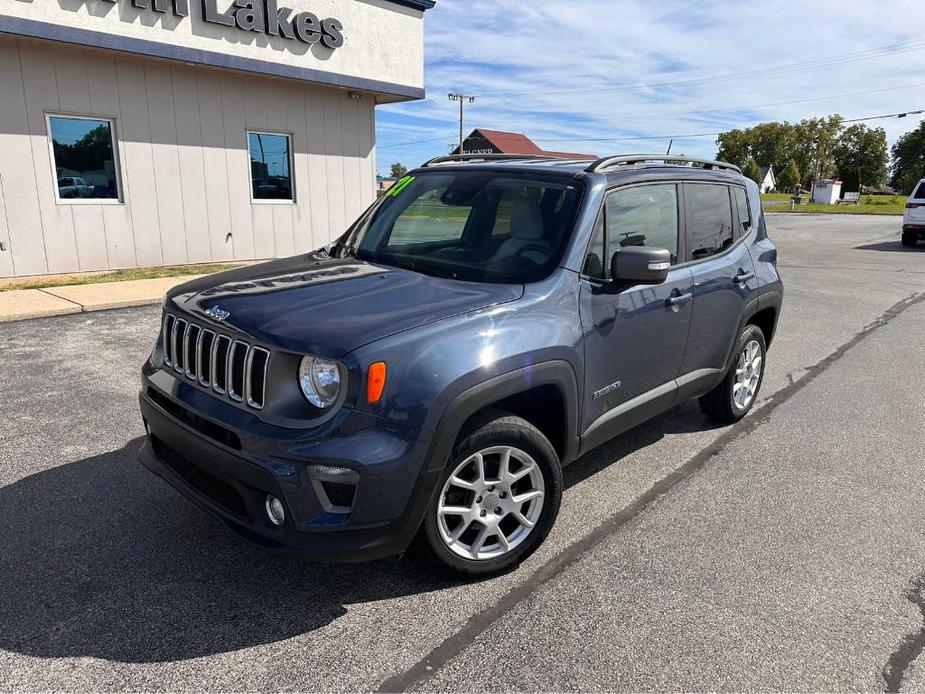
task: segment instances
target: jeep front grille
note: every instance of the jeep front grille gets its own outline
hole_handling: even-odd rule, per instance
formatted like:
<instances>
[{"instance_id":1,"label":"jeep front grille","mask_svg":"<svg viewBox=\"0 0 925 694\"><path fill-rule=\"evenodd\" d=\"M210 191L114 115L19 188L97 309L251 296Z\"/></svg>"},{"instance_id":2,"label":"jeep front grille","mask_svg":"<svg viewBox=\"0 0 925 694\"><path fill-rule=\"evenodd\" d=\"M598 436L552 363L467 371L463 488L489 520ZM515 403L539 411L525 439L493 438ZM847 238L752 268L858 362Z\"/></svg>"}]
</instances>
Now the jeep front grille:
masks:
<instances>
[{"instance_id":1,"label":"jeep front grille","mask_svg":"<svg viewBox=\"0 0 925 694\"><path fill-rule=\"evenodd\" d=\"M270 351L213 331L168 313L164 319L162 335L165 365L180 375L236 402L243 403L254 409L263 409L265 404L266 376Z\"/></svg>"}]
</instances>

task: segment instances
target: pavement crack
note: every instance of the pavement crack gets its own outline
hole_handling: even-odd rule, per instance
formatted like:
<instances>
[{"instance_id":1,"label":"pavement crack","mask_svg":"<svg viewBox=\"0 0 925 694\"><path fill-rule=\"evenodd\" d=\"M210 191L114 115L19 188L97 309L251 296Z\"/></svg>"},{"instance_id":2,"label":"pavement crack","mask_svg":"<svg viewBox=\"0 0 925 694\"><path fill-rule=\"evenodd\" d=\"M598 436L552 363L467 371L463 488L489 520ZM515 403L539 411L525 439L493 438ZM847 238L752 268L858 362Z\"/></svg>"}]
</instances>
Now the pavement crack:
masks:
<instances>
[{"instance_id":1,"label":"pavement crack","mask_svg":"<svg viewBox=\"0 0 925 694\"><path fill-rule=\"evenodd\" d=\"M923 618L923 622L918 631L907 635L901 640L896 649L890 656L883 670L883 676L886 686L886 692L900 692L902 683L907 671L912 664L925 650L925 573L914 578L906 594L906 598L917 607Z\"/></svg>"},{"instance_id":2,"label":"pavement crack","mask_svg":"<svg viewBox=\"0 0 925 694\"><path fill-rule=\"evenodd\" d=\"M379 692L405 692L432 678L448 663L474 642L496 622L515 609L519 604L532 596L542 586L562 574L592 549L632 520L655 502L698 473L730 444L748 435L769 421L773 412L800 392L841 359L854 347L914 305L925 302L925 292L907 296L892 306L848 341L813 366L807 368L805 376L776 392L742 421L728 429L682 465L654 484L635 500L606 519L589 533L566 547L492 604L470 617L468 621L410 667L387 678L375 690ZM925 632L920 641L925 647Z\"/></svg>"}]
</instances>

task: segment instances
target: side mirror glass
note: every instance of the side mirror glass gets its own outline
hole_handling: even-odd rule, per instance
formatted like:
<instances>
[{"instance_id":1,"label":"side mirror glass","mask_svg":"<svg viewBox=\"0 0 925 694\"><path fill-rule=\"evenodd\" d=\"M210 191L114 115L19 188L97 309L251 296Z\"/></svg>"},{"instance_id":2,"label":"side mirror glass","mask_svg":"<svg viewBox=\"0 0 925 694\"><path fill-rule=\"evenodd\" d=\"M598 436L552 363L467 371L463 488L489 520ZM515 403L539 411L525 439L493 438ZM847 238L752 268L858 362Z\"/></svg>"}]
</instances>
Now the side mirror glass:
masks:
<instances>
[{"instance_id":1,"label":"side mirror glass","mask_svg":"<svg viewBox=\"0 0 925 694\"><path fill-rule=\"evenodd\" d=\"M611 262L611 276L614 282L641 284L661 284L666 281L671 265L670 253L667 249L654 247L627 246L614 253Z\"/></svg>"}]
</instances>

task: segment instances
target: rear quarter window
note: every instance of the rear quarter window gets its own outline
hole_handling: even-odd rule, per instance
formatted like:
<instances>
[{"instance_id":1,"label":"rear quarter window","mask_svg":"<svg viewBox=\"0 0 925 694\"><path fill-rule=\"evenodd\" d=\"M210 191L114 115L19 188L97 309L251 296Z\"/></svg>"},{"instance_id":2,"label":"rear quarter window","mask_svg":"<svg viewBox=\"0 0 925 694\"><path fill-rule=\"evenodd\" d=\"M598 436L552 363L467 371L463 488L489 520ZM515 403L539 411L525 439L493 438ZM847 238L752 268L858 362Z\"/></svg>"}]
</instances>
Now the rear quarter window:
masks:
<instances>
[{"instance_id":1,"label":"rear quarter window","mask_svg":"<svg viewBox=\"0 0 925 694\"><path fill-rule=\"evenodd\" d=\"M913 197L917 199L925 199L925 180L919 184L917 189Z\"/></svg>"}]
</instances>

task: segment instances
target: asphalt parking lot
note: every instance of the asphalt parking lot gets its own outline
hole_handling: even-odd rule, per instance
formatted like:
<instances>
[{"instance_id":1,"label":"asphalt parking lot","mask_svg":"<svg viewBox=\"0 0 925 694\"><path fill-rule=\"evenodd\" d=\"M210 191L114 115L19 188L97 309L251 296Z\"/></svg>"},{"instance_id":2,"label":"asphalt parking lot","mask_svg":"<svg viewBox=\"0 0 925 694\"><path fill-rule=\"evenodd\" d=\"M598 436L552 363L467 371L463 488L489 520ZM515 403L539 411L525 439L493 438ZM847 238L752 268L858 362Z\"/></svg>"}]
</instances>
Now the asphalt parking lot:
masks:
<instances>
[{"instance_id":1,"label":"asphalt parking lot","mask_svg":"<svg viewBox=\"0 0 925 694\"><path fill-rule=\"evenodd\" d=\"M567 488L558 524L544 546L516 572L477 584L450 580L416 559L351 566L320 565L267 555L244 544L133 461L143 432L135 401L137 372L157 333L159 310L155 307L0 324L0 690L372 690L911 689L925 689L925 519L925 380L920 373L925 339L925 247L901 248L898 219L890 217L771 215L768 226L779 248L787 295L758 410L734 428L714 428L693 403L683 405L586 456L566 471Z\"/></svg>"}]
</instances>

